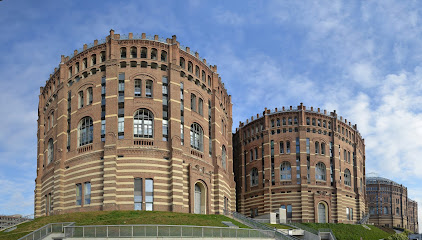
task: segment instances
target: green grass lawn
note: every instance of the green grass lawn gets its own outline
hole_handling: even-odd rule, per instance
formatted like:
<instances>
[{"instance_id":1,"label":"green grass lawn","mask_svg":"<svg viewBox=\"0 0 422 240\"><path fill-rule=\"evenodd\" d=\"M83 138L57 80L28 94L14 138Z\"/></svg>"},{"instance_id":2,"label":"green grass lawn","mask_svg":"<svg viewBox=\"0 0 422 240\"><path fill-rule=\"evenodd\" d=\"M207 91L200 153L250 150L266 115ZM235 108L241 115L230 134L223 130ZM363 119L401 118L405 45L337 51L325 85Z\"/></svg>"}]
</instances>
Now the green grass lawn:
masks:
<instances>
[{"instance_id":1,"label":"green grass lawn","mask_svg":"<svg viewBox=\"0 0 422 240\"><path fill-rule=\"evenodd\" d=\"M17 229L8 233L0 232L0 240L15 240L41 227L50 223L67 222L74 222L78 225L120 225L143 224L172 225L184 225L207 226L227 227L220 222L225 221L230 221L241 228L248 228L248 227L234 220L222 215L212 215L192 214L169 212L147 211L97 211L95 212L82 212L36 218L35 220L19 225Z\"/></svg>"},{"instance_id":2,"label":"green grass lawn","mask_svg":"<svg viewBox=\"0 0 422 240\"><path fill-rule=\"evenodd\" d=\"M377 240L381 239L386 238L391 235L391 234L376 227L377 226L366 225L372 230L369 230L360 225L344 224L336 224L328 223L324 224L320 223L302 223L305 225L312 228L317 230L321 228L330 228L334 234L337 240L360 240L360 236L364 240Z\"/></svg>"},{"instance_id":3,"label":"green grass lawn","mask_svg":"<svg viewBox=\"0 0 422 240\"><path fill-rule=\"evenodd\" d=\"M282 224L277 224L263 223L271 227L279 229L291 229L293 228Z\"/></svg>"}]
</instances>

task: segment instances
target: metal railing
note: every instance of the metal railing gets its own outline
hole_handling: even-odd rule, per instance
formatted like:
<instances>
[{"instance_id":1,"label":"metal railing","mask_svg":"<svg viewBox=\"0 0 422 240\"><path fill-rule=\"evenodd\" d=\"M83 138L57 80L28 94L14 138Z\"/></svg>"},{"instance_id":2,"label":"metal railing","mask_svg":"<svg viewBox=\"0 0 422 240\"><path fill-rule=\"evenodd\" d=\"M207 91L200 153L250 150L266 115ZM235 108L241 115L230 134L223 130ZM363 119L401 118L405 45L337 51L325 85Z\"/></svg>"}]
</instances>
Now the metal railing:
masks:
<instances>
[{"instance_id":1,"label":"metal railing","mask_svg":"<svg viewBox=\"0 0 422 240\"><path fill-rule=\"evenodd\" d=\"M331 229L327 228L322 228L317 230L319 231L317 232L322 233L326 233L330 234L332 240L336 240L336 238L334 234Z\"/></svg>"},{"instance_id":2,"label":"metal railing","mask_svg":"<svg viewBox=\"0 0 422 240\"><path fill-rule=\"evenodd\" d=\"M212 237L225 238L274 238L274 231L266 231L250 229L219 227L199 226L176 225L100 225L96 226L68 226L64 227L65 238L76 238L80 237L89 238L103 238L114 237L125 238L140 237L138 238L147 237L175 237L198 238Z\"/></svg>"},{"instance_id":3,"label":"metal railing","mask_svg":"<svg viewBox=\"0 0 422 240\"><path fill-rule=\"evenodd\" d=\"M369 220L370 214L371 213L369 213L365 215L362 219L358 221L358 224L364 224Z\"/></svg>"},{"instance_id":4,"label":"metal railing","mask_svg":"<svg viewBox=\"0 0 422 240\"><path fill-rule=\"evenodd\" d=\"M52 233L63 233L64 229L66 226L70 226L74 224L73 222L68 222L64 223L51 223L44 226L18 239L19 240L38 240L42 239Z\"/></svg>"},{"instance_id":5,"label":"metal railing","mask_svg":"<svg viewBox=\"0 0 422 240\"><path fill-rule=\"evenodd\" d=\"M290 240L294 239L292 240L298 239L298 238L291 236L285 234L280 232L276 229L271 227L267 225L254 220L254 219L245 216L237 212L233 212L232 215L234 219L244 223L245 224L255 229L262 231L268 232L272 232L274 236L275 239ZM272 236L267 236L270 237Z\"/></svg>"},{"instance_id":6,"label":"metal railing","mask_svg":"<svg viewBox=\"0 0 422 240\"><path fill-rule=\"evenodd\" d=\"M314 234L317 235L319 234L319 231L318 231L303 224L295 222L290 222L287 224L301 229Z\"/></svg>"}]
</instances>

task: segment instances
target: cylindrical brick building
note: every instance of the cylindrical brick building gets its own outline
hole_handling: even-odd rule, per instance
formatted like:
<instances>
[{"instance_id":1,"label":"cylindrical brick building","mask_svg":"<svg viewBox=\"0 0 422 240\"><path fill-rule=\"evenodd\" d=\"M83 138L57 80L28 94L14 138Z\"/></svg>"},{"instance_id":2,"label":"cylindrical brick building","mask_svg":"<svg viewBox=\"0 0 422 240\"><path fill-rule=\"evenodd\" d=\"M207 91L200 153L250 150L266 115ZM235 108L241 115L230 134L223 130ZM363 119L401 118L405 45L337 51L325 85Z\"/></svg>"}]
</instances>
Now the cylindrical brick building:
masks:
<instances>
[{"instance_id":1,"label":"cylindrical brick building","mask_svg":"<svg viewBox=\"0 0 422 240\"><path fill-rule=\"evenodd\" d=\"M230 130L232 126L232 110L231 99L219 77L216 66L210 66L196 52L192 53L188 47L181 46L174 36L170 39L140 35L120 35L111 30L109 36L84 47L69 57L62 56L60 64L40 91L39 99L37 175L35 193L35 217L78 211L113 210L151 210L214 214L220 213L224 210L235 210L235 189L232 159L232 136Z\"/></svg>"},{"instance_id":2,"label":"cylindrical brick building","mask_svg":"<svg viewBox=\"0 0 422 240\"><path fill-rule=\"evenodd\" d=\"M375 176L369 176L366 178L367 192L367 197L368 207L370 215L369 222L378 225L393 228L391 227L405 228L417 233L418 231L418 206L417 202L408 198L407 188L404 186L389 179Z\"/></svg>"},{"instance_id":3,"label":"cylindrical brick building","mask_svg":"<svg viewBox=\"0 0 422 240\"><path fill-rule=\"evenodd\" d=\"M328 114L312 107L308 109L301 104L296 109L290 108L272 111L265 109L263 115L258 115L240 124L233 138L234 152L233 156L237 195L237 210L242 213L254 217L277 211L280 207L287 209L287 219L300 222L334 222L353 223L358 221L365 213L365 148L364 141L358 131L356 125L352 126L347 120L337 116L335 111Z\"/></svg>"}]
</instances>

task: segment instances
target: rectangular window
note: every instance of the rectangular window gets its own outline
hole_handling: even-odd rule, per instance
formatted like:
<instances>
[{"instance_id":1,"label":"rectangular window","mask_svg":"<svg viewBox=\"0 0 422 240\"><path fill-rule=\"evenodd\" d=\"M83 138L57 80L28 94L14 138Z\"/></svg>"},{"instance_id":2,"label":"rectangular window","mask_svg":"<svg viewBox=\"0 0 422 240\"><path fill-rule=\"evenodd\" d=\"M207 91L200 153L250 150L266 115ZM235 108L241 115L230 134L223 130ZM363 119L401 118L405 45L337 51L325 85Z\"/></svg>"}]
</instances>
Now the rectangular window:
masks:
<instances>
[{"instance_id":1,"label":"rectangular window","mask_svg":"<svg viewBox=\"0 0 422 240\"><path fill-rule=\"evenodd\" d=\"M82 204L82 185L80 184L76 184L76 205L79 206Z\"/></svg>"},{"instance_id":2,"label":"rectangular window","mask_svg":"<svg viewBox=\"0 0 422 240\"><path fill-rule=\"evenodd\" d=\"M349 220L350 220L350 216L349 209L347 206L346 211L346 219Z\"/></svg>"},{"instance_id":3,"label":"rectangular window","mask_svg":"<svg viewBox=\"0 0 422 240\"><path fill-rule=\"evenodd\" d=\"M163 106L163 119L162 121L163 141L168 141L168 80L167 76L163 76L162 79L162 88L163 102L162 100Z\"/></svg>"},{"instance_id":4,"label":"rectangular window","mask_svg":"<svg viewBox=\"0 0 422 240\"><path fill-rule=\"evenodd\" d=\"M137 210L142 210L142 192L143 190L142 185L142 178L135 178L134 181L134 209Z\"/></svg>"},{"instance_id":5,"label":"rectangular window","mask_svg":"<svg viewBox=\"0 0 422 240\"><path fill-rule=\"evenodd\" d=\"M191 110L195 111L196 113L196 95L192 94L191 95Z\"/></svg>"},{"instance_id":6,"label":"rectangular window","mask_svg":"<svg viewBox=\"0 0 422 240\"><path fill-rule=\"evenodd\" d=\"M286 144L286 153L289 154L290 154L290 141L287 141Z\"/></svg>"},{"instance_id":7,"label":"rectangular window","mask_svg":"<svg viewBox=\"0 0 422 240\"><path fill-rule=\"evenodd\" d=\"M275 185L275 174L274 169L275 169L274 152L274 142L275 141L271 140L271 177L272 185Z\"/></svg>"},{"instance_id":8,"label":"rectangular window","mask_svg":"<svg viewBox=\"0 0 422 240\"><path fill-rule=\"evenodd\" d=\"M287 211L287 216L285 217L290 218L292 218L292 205L287 205L287 209L286 213Z\"/></svg>"},{"instance_id":9,"label":"rectangular window","mask_svg":"<svg viewBox=\"0 0 422 240\"><path fill-rule=\"evenodd\" d=\"M146 97L151 98L152 98L152 94L153 82L151 80L147 80L149 81L146 81Z\"/></svg>"},{"instance_id":10,"label":"rectangular window","mask_svg":"<svg viewBox=\"0 0 422 240\"><path fill-rule=\"evenodd\" d=\"M310 139L308 138L306 138L306 153L309 154L310 154Z\"/></svg>"},{"instance_id":11,"label":"rectangular window","mask_svg":"<svg viewBox=\"0 0 422 240\"><path fill-rule=\"evenodd\" d=\"M89 182L85 182L84 187L84 203L85 205L89 205L91 202L91 183Z\"/></svg>"},{"instance_id":12,"label":"rectangular window","mask_svg":"<svg viewBox=\"0 0 422 240\"><path fill-rule=\"evenodd\" d=\"M141 80L137 79L135 79L135 86L134 93L135 97L141 97L141 84L142 84Z\"/></svg>"},{"instance_id":13,"label":"rectangular window","mask_svg":"<svg viewBox=\"0 0 422 240\"><path fill-rule=\"evenodd\" d=\"M118 131L119 139L122 139L119 137L124 135L124 117L119 117L118 120Z\"/></svg>"},{"instance_id":14,"label":"rectangular window","mask_svg":"<svg viewBox=\"0 0 422 240\"><path fill-rule=\"evenodd\" d=\"M121 81L123 80L124 82L125 78L125 73L119 73L119 75L118 80Z\"/></svg>"},{"instance_id":15,"label":"rectangular window","mask_svg":"<svg viewBox=\"0 0 422 240\"><path fill-rule=\"evenodd\" d=\"M300 152L300 139L298 138L296 138L296 153L299 154Z\"/></svg>"},{"instance_id":16,"label":"rectangular window","mask_svg":"<svg viewBox=\"0 0 422 240\"><path fill-rule=\"evenodd\" d=\"M297 184L300 184L301 183L301 179L299 178L301 178L300 171L300 158L297 154L296 161L296 170L297 174L296 176L297 180Z\"/></svg>"},{"instance_id":17,"label":"rectangular window","mask_svg":"<svg viewBox=\"0 0 422 240\"><path fill-rule=\"evenodd\" d=\"M153 193L154 189L153 184L153 179L146 179L145 182L145 195L146 211L153 211Z\"/></svg>"},{"instance_id":18,"label":"rectangular window","mask_svg":"<svg viewBox=\"0 0 422 240\"><path fill-rule=\"evenodd\" d=\"M182 81L180 84L180 92L181 106L180 111L181 109L181 123L180 127L181 135L181 145L184 145L184 85ZM210 155L211 153L211 145L210 147ZM211 140L210 141L211 143Z\"/></svg>"},{"instance_id":19,"label":"rectangular window","mask_svg":"<svg viewBox=\"0 0 422 240\"><path fill-rule=\"evenodd\" d=\"M78 95L79 96L78 107L78 108L82 108L84 105L84 98L83 91L80 91Z\"/></svg>"},{"instance_id":20,"label":"rectangular window","mask_svg":"<svg viewBox=\"0 0 422 240\"><path fill-rule=\"evenodd\" d=\"M91 87L87 89L87 99L88 97L87 101L87 105L88 105L92 104L93 100L93 90Z\"/></svg>"},{"instance_id":21,"label":"rectangular window","mask_svg":"<svg viewBox=\"0 0 422 240\"><path fill-rule=\"evenodd\" d=\"M282 142L280 142L280 154L283 154L284 152L284 143Z\"/></svg>"},{"instance_id":22,"label":"rectangular window","mask_svg":"<svg viewBox=\"0 0 422 240\"><path fill-rule=\"evenodd\" d=\"M198 113L201 115L203 115L203 100L200 98L199 97L198 104Z\"/></svg>"},{"instance_id":23,"label":"rectangular window","mask_svg":"<svg viewBox=\"0 0 422 240\"><path fill-rule=\"evenodd\" d=\"M168 141L168 120L162 120L162 125L163 137L163 141Z\"/></svg>"}]
</instances>

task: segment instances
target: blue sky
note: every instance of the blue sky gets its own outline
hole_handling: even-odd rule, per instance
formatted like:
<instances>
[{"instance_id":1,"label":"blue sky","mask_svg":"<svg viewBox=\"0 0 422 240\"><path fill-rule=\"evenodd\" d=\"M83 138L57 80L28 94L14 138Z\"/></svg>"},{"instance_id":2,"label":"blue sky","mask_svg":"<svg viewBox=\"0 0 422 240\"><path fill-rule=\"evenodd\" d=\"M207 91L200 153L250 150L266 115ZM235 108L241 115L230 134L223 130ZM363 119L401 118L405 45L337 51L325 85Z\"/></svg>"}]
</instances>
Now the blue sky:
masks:
<instances>
[{"instance_id":1,"label":"blue sky","mask_svg":"<svg viewBox=\"0 0 422 240\"><path fill-rule=\"evenodd\" d=\"M418 1L206 1L101 1L42 1L4 0L0 3L0 70L1 74L0 120L0 214L29 214L33 212L33 194L36 169L36 127L39 87L43 85L60 61L60 55L67 55L96 39L104 38L112 28L119 34L136 33L145 33L166 38L177 35L178 42L195 50L211 64L218 66L218 72L232 97L234 129L240 121L262 112L265 107L272 109L284 106L297 106L301 101L308 107L313 106L330 111L337 110L338 114L357 124L366 144L367 172L376 172L381 176L390 178L408 187L410 197L422 202L421 174L422 134L422 3Z\"/></svg>"}]
</instances>

